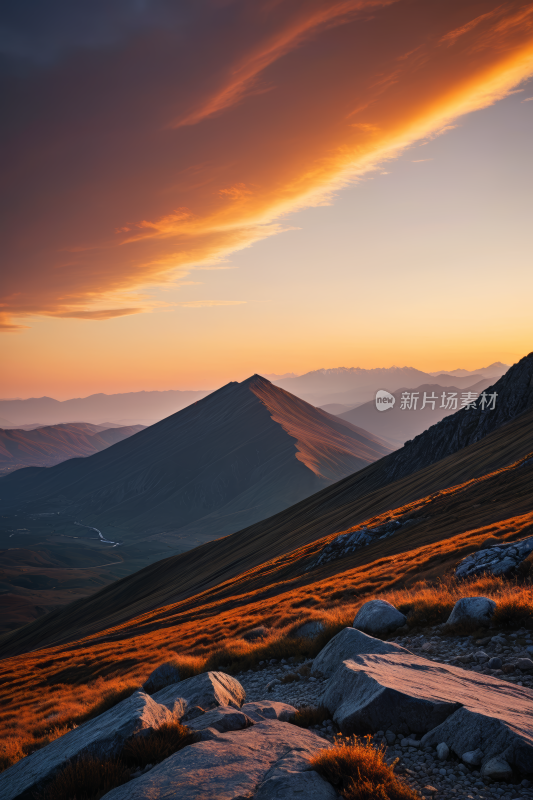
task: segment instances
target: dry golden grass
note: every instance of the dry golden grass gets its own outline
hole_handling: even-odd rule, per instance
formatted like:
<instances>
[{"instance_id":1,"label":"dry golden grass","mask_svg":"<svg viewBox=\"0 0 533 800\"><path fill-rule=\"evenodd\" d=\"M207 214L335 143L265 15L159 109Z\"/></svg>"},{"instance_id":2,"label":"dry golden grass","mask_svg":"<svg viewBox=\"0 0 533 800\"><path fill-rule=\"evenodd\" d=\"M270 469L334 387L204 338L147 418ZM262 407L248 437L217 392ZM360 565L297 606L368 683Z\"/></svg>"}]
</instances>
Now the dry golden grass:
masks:
<instances>
[{"instance_id":1,"label":"dry golden grass","mask_svg":"<svg viewBox=\"0 0 533 800\"><path fill-rule=\"evenodd\" d=\"M388 766L384 759L384 748L374 748L370 740L351 739L338 739L332 748L321 751L311 759L311 766L337 789L346 800L418 800L420 795L399 780L394 773L393 766Z\"/></svg>"}]
</instances>

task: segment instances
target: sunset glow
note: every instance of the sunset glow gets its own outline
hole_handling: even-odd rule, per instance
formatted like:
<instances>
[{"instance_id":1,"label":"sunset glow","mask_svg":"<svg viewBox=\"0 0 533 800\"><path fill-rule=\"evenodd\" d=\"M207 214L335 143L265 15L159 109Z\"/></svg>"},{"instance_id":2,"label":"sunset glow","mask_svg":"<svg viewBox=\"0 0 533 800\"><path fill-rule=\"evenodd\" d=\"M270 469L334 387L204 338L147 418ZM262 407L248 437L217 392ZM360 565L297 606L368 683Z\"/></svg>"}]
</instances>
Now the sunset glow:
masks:
<instances>
[{"instance_id":1,"label":"sunset glow","mask_svg":"<svg viewBox=\"0 0 533 800\"><path fill-rule=\"evenodd\" d=\"M471 113L521 92L533 71L533 3L424 2L420 0L366 0L270 2L220 4L206 1L193 6L185 21L174 9L150 8L135 30L120 31L112 43L72 48L60 39L48 58L14 54L5 147L9 159L3 171L4 205L2 329L12 336L5 366L11 387L3 393L52 392L40 371L55 380L59 392L197 386L205 389L256 371L304 370L340 364L370 366L406 359L425 369L457 366L449 358L473 367L486 358L511 361L528 350L523 326L507 330L496 353L490 339L465 345L452 334L439 352L434 341L421 346L416 335L405 334L398 354L374 337L360 356L338 326L339 307L329 302L321 309L326 328L318 342L305 312L294 311L294 333L286 328L282 286L269 313L279 324L250 326L252 296L269 296L271 276L256 266L252 283L231 273L244 249L248 265L260 264L262 241L278 241L269 252L287 259L284 243L310 208L336 206L343 191L362 191L414 147L429 148L437 136L450 138ZM179 370L168 370L168 347L176 337L188 344L180 350ZM85 355L86 343L108 342L112 323L113 352ZM333 239L329 250L366 257L356 241L337 247ZM143 381L134 370L148 336L152 354L143 363ZM385 285L379 301L390 315L395 300ZM83 354L85 379L68 366ZM120 346L121 337L135 344L135 355L128 356ZM250 330L237 349L232 330ZM383 227L393 230L394 220L384 214ZM57 354L44 365L39 352ZM28 358L34 367L32 381L27 381ZM189 318L193 313L204 315L200 326ZM427 268L437 280L438 269L429 262ZM406 178L405 198L414 194ZM368 278L357 265L361 285ZM326 283L331 267L322 266ZM216 348L224 339L224 357ZM497 302L498 290L486 300Z\"/></svg>"}]
</instances>

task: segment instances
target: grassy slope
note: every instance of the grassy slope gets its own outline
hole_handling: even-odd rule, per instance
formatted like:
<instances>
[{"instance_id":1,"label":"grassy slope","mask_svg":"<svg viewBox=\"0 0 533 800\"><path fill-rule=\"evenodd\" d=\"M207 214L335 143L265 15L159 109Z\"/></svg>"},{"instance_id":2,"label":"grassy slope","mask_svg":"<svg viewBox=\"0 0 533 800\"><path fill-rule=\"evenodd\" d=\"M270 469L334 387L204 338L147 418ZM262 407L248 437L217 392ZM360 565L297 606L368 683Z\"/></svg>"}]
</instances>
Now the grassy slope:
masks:
<instances>
[{"instance_id":1,"label":"grassy slope","mask_svg":"<svg viewBox=\"0 0 533 800\"><path fill-rule=\"evenodd\" d=\"M268 585L270 594L275 593L274 582L290 580L311 583L316 577L304 571L310 557L322 547L324 537L351 528L366 520L391 516L429 515L427 495L495 471L533 451L533 409L482 440L435 464L388 486L378 488L381 478L379 462L273 517L228 537L207 544L181 555L160 561L106 588L89 598L52 613L0 640L0 654L8 655L85 637L125 623L130 635L145 624L159 624L167 612L162 607L194 597L185 607L198 605L200 593L208 593L201 599L233 597ZM432 517L401 534L354 554L346 564L335 562L322 568L320 574L333 574L353 564L369 564L374 560L424 547L466 531L483 527L531 510L529 467L495 475L486 481L455 489L429 501L439 521ZM134 618L154 612L150 623Z\"/></svg>"}]
</instances>

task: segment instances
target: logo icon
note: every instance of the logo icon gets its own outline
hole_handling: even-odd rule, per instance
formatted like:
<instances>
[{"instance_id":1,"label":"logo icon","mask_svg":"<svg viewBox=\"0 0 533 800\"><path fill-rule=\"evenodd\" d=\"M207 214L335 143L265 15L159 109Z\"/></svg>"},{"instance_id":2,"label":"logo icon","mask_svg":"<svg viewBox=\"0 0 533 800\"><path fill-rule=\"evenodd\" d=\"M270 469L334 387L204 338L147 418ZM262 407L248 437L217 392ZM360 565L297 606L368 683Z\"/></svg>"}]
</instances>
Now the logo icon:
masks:
<instances>
[{"instance_id":1,"label":"logo icon","mask_svg":"<svg viewBox=\"0 0 533 800\"><path fill-rule=\"evenodd\" d=\"M385 390L381 389L376 392L376 397L375 399L377 411L386 411L390 409L394 406L396 400L394 396L390 393Z\"/></svg>"}]
</instances>

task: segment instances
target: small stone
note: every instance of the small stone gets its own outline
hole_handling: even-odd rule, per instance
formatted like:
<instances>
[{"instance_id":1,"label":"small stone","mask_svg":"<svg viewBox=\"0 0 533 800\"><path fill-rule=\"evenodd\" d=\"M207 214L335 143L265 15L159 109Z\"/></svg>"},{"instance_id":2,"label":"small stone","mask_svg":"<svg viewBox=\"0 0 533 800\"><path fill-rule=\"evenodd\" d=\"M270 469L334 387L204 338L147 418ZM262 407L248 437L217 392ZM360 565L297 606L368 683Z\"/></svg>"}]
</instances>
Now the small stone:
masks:
<instances>
[{"instance_id":1,"label":"small stone","mask_svg":"<svg viewBox=\"0 0 533 800\"><path fill-rule=\"evenodd\" d=\"M487 665L489 669L502 669L503 664L501 659L497 657L494 657L490 658Z\"/></svg>"},{"instance_id":2,"label":"small stone","mask_svg":"<svg viewBox=\"0 0 533 800\"><path fill-rule=\"evenodd\" d=\"M509 764L501 757L495 757L488 760L481 770L482 776L490 778L494 781L509 781L512 777L512 770Z\"/></svg>"},{"instance_id":3,"label":"small stone","mask_svg":"<svg viewBox=\"0 0 533 800\"><path fill-rule=\"evenodd\" d=\"M446 761L449 756L449 748L446 743L442 742L442 743L438 744L436 749L438 758L442 761Z\"/></svg>"},{"instance_id":4,"label":"small stone","mask_svg":"<svg viewBox=\"0 0 533 800\"><path fill-rule=\"evenodd\" d=\"M483 751L478 748L478 749L472 751L468 751L462 754L462 759L464 763L470 766L477 766L481 764L484 755Z\"/></svg>"}]
</instances>

